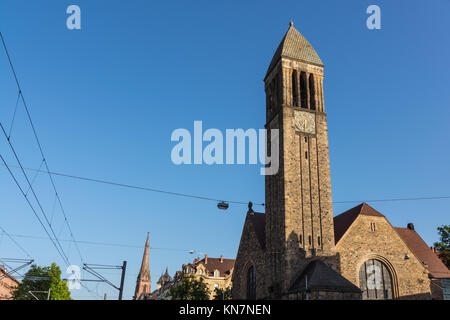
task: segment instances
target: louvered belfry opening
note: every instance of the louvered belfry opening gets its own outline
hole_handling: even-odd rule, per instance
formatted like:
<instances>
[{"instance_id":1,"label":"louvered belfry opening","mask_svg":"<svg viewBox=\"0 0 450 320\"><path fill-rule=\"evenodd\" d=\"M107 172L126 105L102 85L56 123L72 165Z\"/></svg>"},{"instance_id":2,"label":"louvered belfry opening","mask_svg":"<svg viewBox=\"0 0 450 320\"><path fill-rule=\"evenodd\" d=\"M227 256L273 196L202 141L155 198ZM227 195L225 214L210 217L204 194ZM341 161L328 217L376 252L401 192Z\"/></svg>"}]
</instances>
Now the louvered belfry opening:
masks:
<instances>
[{"instance_id":1,"label":"louvered belfry opening","mask_svg":"<svg viewBox=\"0 0 450 320\"><path fill-rule=\"evenodd\" d=\"M300 77L300 85L301 107L307 109L308 107L308 101L307 97L308 97L307 91L306 74L305 72L301 72Z\"/></svg>"},{"instance_id":2,"label":"louvered belfry opening","mask_svg":"<svg viewBox=\"0 0 450 320\"><path fill-rule=\"evenodd\" d=\"M293 106L296 107L298 106L298 77L297 70L293 70L292 75L292 96Z\"/></svg>"},{"instance_id":3,"label":"louvered belfry opening","mask_svg":"<svg viewBox=\"0 0 450 320\"><path fill-rule=\"evenodd\" d=\"M314 75L312 74L310 74L309 79L310 101L310 109L312 110L316 110L315 92Z\"/></svg>"}]
</instances>

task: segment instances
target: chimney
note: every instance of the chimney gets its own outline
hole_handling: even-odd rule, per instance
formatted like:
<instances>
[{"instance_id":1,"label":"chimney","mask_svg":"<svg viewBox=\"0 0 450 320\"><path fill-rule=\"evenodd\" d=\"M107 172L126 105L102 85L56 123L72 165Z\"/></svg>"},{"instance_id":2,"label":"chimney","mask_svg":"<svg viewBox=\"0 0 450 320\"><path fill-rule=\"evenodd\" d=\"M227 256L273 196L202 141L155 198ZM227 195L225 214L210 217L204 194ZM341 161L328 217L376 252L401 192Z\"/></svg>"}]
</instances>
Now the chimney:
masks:
<instances>
[{"instance_id":1,"label":"chimney","mask_svg":"<svg viewBox=\"0 0 450 320\"><path fill-rule=\"evenodd\" d=\"M414 231L415 230L414 225L413 223L409 223L408 222L407 227L409 230L413 230Z\"/></svg>"},{"instance_id":2,"label":"chimney","mask_svg":"<svg viewBox=\"0 0 450 320\"><path fill-rule=\"evenodd\" d=\"M223 255L221 255L220 258L220 263L223 263Z\"/></svg>"},{"instance_id":3,"label":"chimney","mask_svg":"<svg viewBox=\"0 0 450 320\"><path fill-rule=\"evenodd\" d=\"M436 252L436 250L434 246L432 246L429 248L433 251L431 252Z\"/></svg>"},{"instance_id":4,"label":"chimney","mask_svg":"<svg viewBox=\"0 0 450 320\"><path fill-rule=\"evenodd\" d=\"M206 265L208 261L207 258L208 260L208 256L206 253L205 255L205 263Z\"/></svg>"}]
</instances>

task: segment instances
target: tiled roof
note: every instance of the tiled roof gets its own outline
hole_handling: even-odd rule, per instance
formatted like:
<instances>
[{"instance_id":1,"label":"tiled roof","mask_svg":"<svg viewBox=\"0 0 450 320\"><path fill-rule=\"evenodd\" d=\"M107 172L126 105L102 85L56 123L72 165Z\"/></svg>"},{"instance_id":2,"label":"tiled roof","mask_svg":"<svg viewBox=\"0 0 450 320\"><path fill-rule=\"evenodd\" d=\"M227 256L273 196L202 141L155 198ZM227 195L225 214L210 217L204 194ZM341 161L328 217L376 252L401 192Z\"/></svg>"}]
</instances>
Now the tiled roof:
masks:
<instances>
[{"instance_id":1,"label":"tiled roof","mask_svg":"<svg viewBox=\"0 0 450 320\"><path fill-rule=\"evenodd\" d=\"M293 284L289 291L294 292L305 291L306 289L311 290L336 291L341 292L350 292L361 293L360 289L348 280L335 271L321 260L314 260L308 264L304 271L300 275Z\"/></svg>"},{"instance_id":2,"label":"tiled roof","mask_svg":"<svg viewBox=\"0 0 450 320\"><path fill-rule=\"evenodd\" d=\"M283 57L291 58L320 66L324 66L320 58L314 49L310 44L294 27L292 21L290 26L278 47L272 59L267 72L267 76L274 67L280 58Z\"/></svg>"},{"instance_id":3,"label":"tiled roof","mask_svg":"<svg viewBox=\"0 0 450 320\"><path fill-rule=\"evenodd\" d=\"M227 276L231 274L231 270L234 266L235 262L235 259L223 259L223 262L219 261L222 259L218 258L213 258L209 257L207 258L207 262L205 265L205 258L199 261L196 265L202 263L208 271L208 273L210 276L214 275L214 270L218 270L220 272L220 276L223 277Z\"/></svg>"},{"instance_id":4,"label":"tiled roof","mask_svg":"<svg viewBox=\"0 0 450 320\"><path fill-rule=\"evenodd\" d=\"M371 216L384 217L384 216L366 203L363 203L359 205L342 213L334 218L334 223L335 243L337 243L342 237L353 222L360 214L365 215Z\"/></svg>"},{"instance_id":5,"label":"tiled roof","mask_svg":"<svg viewBox=\"0 0 450 320\"><path fill-rule=\"evenodd\" d=\"M406 228L402 228L394 227L396 231L414 254L426 267L434 278L450 278L450 271L442 262L438 257L435 252L432 251L416 231Z\"/></svg>"}]
</instances>

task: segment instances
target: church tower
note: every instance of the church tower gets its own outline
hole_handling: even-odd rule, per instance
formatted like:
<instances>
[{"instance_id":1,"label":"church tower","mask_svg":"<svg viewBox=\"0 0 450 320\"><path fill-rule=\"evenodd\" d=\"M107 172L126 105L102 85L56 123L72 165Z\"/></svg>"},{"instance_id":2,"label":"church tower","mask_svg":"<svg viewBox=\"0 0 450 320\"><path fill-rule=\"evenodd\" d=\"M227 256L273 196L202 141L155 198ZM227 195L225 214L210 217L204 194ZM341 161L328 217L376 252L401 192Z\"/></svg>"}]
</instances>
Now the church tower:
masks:
<instances>
[{"instance_id":1,"label":"church tower","mask_svg":"<svg viewBox=\"0 0 450 320\"><path fill-rule=\"evenodd\" d=\"M308 41L296 30L292 22L288 30L274 54L265 77L266 107L266 130L279 129L279 170L277 174L265 177L266 211L266 237L267 253L266 260L269 276L269 294L275 298L288 291L291 284L310 261L317 258L333 265L334 234L331 193L327 124L323 95L324 64Z\"/></svg>"},{"instance_id":2,"label":"church tower","mask_svg":"<svg viewBox=\"0 0 450 320\"><path fill-rule=\"evenodd\" d=\"M135 291L134 300L138 300L145 299L145 295L146 296L150 294L150 286L151 280L149 268L149 234L148 232L142 261L140 271L137 278L136 286Z\"/></svg>"}]
</instances>

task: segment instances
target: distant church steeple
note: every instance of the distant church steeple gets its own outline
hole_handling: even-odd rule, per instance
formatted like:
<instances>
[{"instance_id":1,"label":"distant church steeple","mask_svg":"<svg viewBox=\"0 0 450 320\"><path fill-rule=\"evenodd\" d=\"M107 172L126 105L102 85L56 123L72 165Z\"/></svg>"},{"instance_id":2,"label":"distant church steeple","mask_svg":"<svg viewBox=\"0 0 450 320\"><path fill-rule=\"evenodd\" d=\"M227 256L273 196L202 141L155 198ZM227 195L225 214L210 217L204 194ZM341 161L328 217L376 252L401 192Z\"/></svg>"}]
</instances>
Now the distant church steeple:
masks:
<instances>
[{"instance_id":1,"label":"distant church steeple","mask_svg":"<svg viewBox=\"0 0 450 320\"><path fill-rule=\"evenodd\" d=\"M138 274L134 298L136 300L144 299L146 295L150 295L150 282L151 280L149 268L149 233L147 233L147 238L144 251L143 257L139 274Z\"/></svg>"}]
</instances>

